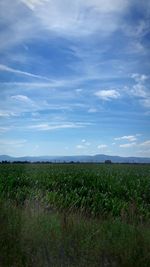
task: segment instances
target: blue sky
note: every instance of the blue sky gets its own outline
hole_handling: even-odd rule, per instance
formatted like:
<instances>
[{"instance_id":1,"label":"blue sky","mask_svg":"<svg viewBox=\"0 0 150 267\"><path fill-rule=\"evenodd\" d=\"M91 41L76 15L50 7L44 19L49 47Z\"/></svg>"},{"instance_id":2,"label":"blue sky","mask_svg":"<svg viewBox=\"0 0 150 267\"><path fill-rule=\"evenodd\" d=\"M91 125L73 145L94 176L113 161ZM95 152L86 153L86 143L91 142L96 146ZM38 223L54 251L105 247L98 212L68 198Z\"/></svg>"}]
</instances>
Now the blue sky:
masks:
<instances>
[{"instance_id":1,"label":"blue sky","mask_svg":"<svg viewBox=\"0 0 150 267\"><path fill-rule=\"evenodd\" d=\"M149 86L150 78L150 1L129 0L20 0L0 0L0 154L7 154L15 156L32 155L61 155L102 154L129 156L150 156L150 119L150 90Z\"/></svg>"}]
</instances>

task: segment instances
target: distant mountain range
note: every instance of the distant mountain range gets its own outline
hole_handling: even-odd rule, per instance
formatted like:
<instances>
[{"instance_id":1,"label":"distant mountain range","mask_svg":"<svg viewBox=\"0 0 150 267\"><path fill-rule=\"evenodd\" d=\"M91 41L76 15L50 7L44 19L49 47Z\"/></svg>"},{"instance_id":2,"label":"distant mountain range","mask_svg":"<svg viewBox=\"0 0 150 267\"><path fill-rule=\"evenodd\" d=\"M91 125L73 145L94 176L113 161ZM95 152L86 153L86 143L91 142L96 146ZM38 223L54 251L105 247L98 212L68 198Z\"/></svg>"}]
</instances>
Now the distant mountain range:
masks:
<instances>
[{"instance_id":1,"label":"distant mountain range","mask_svg":"<svg viewBox=\"0 0 150 267\"><path fill-rule=\"evenodd\" d=\"M96 154L98 155L93 155L69 156L31 156L17 157L13 157L6 155L0 155L0 162L5 161L11 161L9 162L18 161L26 161L35 162L40 161L44 162L48 161L53 162L72 162L70 161L77 162L105 162L105 160L111 160L111 162L116 163L150 163L150 158L140 157L128 157L112 156L100 154Z\"/></svg>"}]
</instances>

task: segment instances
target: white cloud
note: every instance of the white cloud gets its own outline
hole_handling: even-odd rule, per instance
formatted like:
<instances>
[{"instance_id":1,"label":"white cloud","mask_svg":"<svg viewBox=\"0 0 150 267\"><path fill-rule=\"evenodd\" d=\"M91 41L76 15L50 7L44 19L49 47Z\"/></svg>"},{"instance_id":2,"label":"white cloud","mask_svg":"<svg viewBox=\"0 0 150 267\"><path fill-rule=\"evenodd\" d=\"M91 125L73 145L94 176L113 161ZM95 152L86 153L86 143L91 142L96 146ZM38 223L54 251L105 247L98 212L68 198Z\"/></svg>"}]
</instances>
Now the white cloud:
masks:
<instances>
[{"instance_id":1,"label":"white cloud","mask_svg":"<svg viewBox=\"0 0 150 267\"><path fill-rule=\"evenodd\" d=\"M136 73L137 74L132 74L132 76L131 76L135 81L136 83L131 90L128 90L128 93L132 96L137 96L135 97L139 98L139 102L142 106L146 108L150 108L150 93L148 89L147 88L144 83L145 83L145 81L149 78L148 76L144 74L140 74Z\"/></svg>"},{"instance_id":2,"label":"white cloud","mask_svg":"<svg viewBox=\"0 0 150 267\"><path fill-rule=\"evenodd\" d=\"M95 113L99 111L95 108L90 108L89 110L88 108L88 113Z\"/></svg>"},{"instance_id":3,"label":"white cloud","mask_svg":"<svg viewBox=\"0 0 150 267\"><path fill-rule=\"evenodd\" d=\"M143 142L136 145L139 150L136 152L140 155L138 156L146 157L150 157L150 140L147 140Z\"/></svg>"},{"instance_id":4,"label":"white cloud","mask_svg":"<svg viewBox=\"0 0 150 267\"><path fill-rule=\"evenodd\" d=\"M132 78L134 79L136 83L133 87L131 91L132 94L138 97L145 98L147 98L148 94L147 88L146 88L144 84L145 82L149 77L147 76L148 75L135 73L131 75L131 79Z\"/></svg>"},{"instance_id":5,"label":"white cloud","mask_svg":"<svg viewBox=\"0 0 150 267\"><path fill-rule=\"evenodd\" d=\"M17 114L13 112L9 111L0 110L0 117L4 117L5 118L13 116L17 116Z\"/></svg>"},{"instance_id":6,"label":"white cloud","mask_svg":"<svg viewBox=\"0 0 150 267\"><path fill-rule=\"evenodd\" d=\"M85 142L85 143L86 146L90 146L92 144L89 142Z\"/></svg>"},{"instance_id":7,"label":"white cloud","mask_svg":"<svg viewBox=\"0 0 150 267\"><path fill-rule=\"evenodd\" d=\"M102 145L98 145L97 148L100 149L104 149L108 147L106 144L100 144Z\"/></svg>"},{"instance_id":8,"label":"white cloud","mask_svg":"<svg viewBox=\"0 0 150 267\"><path fill-rule=\"evenodd\" d=\"M77 145L76 148L79 149L84 149L86 147L83 145Z\"/></svg>"},{"instance_id":9,"label":"white cloud","mask_svg":"<svg viewBox=\"0 0 150 267\"><path fill-rule=\"evenodd\" d=\"M36 7L36 6L41 5L45 4L44 3L44 2L48 2L48 0L21 0L23 3L27 5L30 9L34 10Z\"/></svg>"},{"instance_id":10,"label":"white cloud","mask_svg":"<svg viewBox=\"0 0 150 267\"><path fill-rule=\"evenodd\" d=\"M149 147L150 147L150 140L146 140L148 141L144 141L144 142L140 144L140 146Z\"/></svg>"},{"instance_id":11,"label":"white cloud","mask_svg":"<svg viewBox=\"0 0 150 267\"><path fill-rule=\"evenodd\" d=\"M140 100L140 103L146 108L150 108L150 97Z\"/></svg>"},{"instance_id":12,"label":"white cloud","mask_svg":"<svg viewBox=\"0 0 150 267\"><path fill-rule=\"evenodd\" d=\"M146 92L146 88L143 84L137 83L139 84L134 85L131 91L132 95L137 96L135 97L147 98L147 94L149 93Z\"/></svg>"},{"instance_id":13,"label":"white cloud","mask_svg":"<svg viewBox=\"0 0 150 267\"><path fill-rule=\"evenodd\" d=\"M80 88L79 88L75 90L77 94L78 93L80 93L84 90Z\"/></svg>"},{"instance_id":14,"label":"white cloud","mask_svg":"<svg viewBox=\"0 0 150 267\"><path fill-rule=\"evenodd\" d=\"M24 95L13 95L15 96L11 96L11 98L18 101L27 102L32 102L30 98Z\"/></svg>"},{"instance_id":15,"label":"white cloud","mask_svg":"<svg viewBox=\"0 0 150 267\"><path fill-rule=\"evenodd\" d=\"M81 140L81 141L84 145L85 146L90 146L91 144L92 143L88 142L84 139Z\"/></svg>"},{"instance_id":16,"label":"white cloud","mask_svg":"<svg viewBox=\"0 0 150 267\"><path fill-rule=\"evenodd\" d=\"M88 142L84 139L82 139L81 142L81 144L77 145L76 148L79 149L87 149L87 146L88 148L91 144L92 143Z\"/></svg>"},{"instance_id":17,"label":"white cloud","mask_svg":"<svg viewBox=\"0 0 150 267\"><path fill-rule=\"evenodd\" d=\"M117 137L113 139L117 141L118 139L119 141L122 140L127 140L131 142L136 141L137 140L137 136L136 138L137 134L136 136L134 135L130 135L128 136Z\"/></svg>"},{"instance_id":18,"label":"white cloud","mask_svg":"<svg viewBox=\"0 0 150 267\"><path fill-rule=\"evenodd\" d=\"M102 90L95 92L95 95L101 99L107 101L114 99L116 99L120 97L120 93L116 90L112 90L114 89L110 90Z\"/></svg>"},{"instance_id":19,"label":"white cloud","mask_svg":"<svg viewBox=\"0 0 150 267\"><path fill-rule=\"evenodd\" d=\"M137 152L139 156L144 157L149 157L150 159L150 149L146 149L148 150L138 150Z\"/></svg>"},{"instance_id":20,"label":"white cloud","mask_svg":"<svg viewBox=\"0 0 150 267\"><path fill-rule=\"evenodd\" d=\"M133 78L138 84L139 82L142 83L149 78L148 77L148 76L144 74L133 73L131 76L131 78Z\"/></svg>"},{"instance_id":21,"label":"white cloud","mask_svg":"<svg viewBox=\"0 0 150 267\"><path fill-rule=\"evenodd\" d=\"M144 153L143 154L147 151L149 151L150 147L150 140L147 140L141 143L131 142L133 143L120 144L120 147L123 148L127 148L134 147L142 149L139 151Z\"/></svg>"},{"instance_id":22,"label":"white cloud","mask_svg":"<svg viewBox=\"0 0 150 267\"><path fill-rule=\"evenodd\" d=\"M129 148L135 146L137 144L134 142L132 143L120 144L120 147L123 148Z\"/></svg>"}]
</instances>

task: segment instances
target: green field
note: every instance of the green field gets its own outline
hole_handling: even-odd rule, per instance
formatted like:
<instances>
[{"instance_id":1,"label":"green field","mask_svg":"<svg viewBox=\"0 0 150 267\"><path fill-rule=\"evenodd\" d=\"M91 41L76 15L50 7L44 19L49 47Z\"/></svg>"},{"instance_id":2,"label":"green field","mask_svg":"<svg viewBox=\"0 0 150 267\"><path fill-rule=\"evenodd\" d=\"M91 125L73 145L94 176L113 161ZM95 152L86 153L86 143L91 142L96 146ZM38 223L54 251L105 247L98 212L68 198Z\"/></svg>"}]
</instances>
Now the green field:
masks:
<instances>
[{"instance_id":1,"label":"green field","mask_svg":"<svg viewBox=\"0 0 150 267\"><path fill-rule=\"evenodd\" d=\"M1 210L0 217L0 266L8 267L35 266L39 267L46 266L100 266L148 267L150 260L149 248L150 246L150 232L149 228L150 208L150 165L124 164L14 164L0 164L0 206Z\"/></svg>"}]
</instances>

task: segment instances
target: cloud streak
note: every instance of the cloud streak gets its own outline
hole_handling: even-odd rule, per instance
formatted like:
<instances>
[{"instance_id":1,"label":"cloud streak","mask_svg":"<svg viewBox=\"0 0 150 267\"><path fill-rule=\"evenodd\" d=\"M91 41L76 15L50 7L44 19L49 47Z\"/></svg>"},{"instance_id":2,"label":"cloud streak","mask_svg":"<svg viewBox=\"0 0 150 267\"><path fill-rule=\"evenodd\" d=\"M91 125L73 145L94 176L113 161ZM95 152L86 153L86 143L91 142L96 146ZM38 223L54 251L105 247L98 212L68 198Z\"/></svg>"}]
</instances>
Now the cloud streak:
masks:
<instances>
[{"instance_id":1,"label":"cloud streak","mask_svg":"<svg viewBox=\"0 0 150 267\"><path fill-rule=\"evenodd\" d=\"M145 141L139 145L145 147L150 148L150 140L146 140L148 141Z\"/></svg>"},{"instance_id":2,"label":"cloud streak","mask_svg":"<svg viewBox=\"0 0 150 267\"><path fill-rule=\"evenodd\" d=\"M19 140L11 139L1 139L0 141L0 145L7 146L7 145L20 147L26 144L27 142L27 140L23 139Z\"/></svg>"},{"instance_id":3,"label":"cloud streak","mask_svg":"<svg viewBox=\"0 0 150 267\"><path fill-rule=\"evenodd\" d=\"M137 140L137 136L133 135L129 135L127 136L117 137L113 139L117 141L123 140L127 140L131 142L136 141Z\"/></svg>"},{"instance_id":4,"label":"cloud streak","mask_svg":"<svg viewBox=\"0 0 150 267\"><path fill-rule=\"evenodd\" d=\"M7 65L0 64L0 71L13 73L15 74L22 75L34 78L47 80L50 81L50 79L46 77L39 75L34 74L29 72L22 71L17 69L6 66Z\"/></svg>"},{"instance_id":5,"label":"cloud streak","mask_svg":"<svg viewBox=\"0 0 150 267\"><path fill-rule=\"evenodd\" d=\"M129 148L135 146L137 144L134 142L132 143L120 144L120 146L119 144L120 148Z\"/></svg>"},{"instance_id":6,"label":"cloud streak","mask_svg":"<svg viewBox=\"0 0 150 267\"><path fill-rule=\"evenodd\" d=\"M8 118L12 116L17 116L17 114L11 111L8 111L0 110L0 117L7 118Z\"/></svg>"},{"instance_id":7,"label":"cloud streak","mask_svg":"<svg viewBox=\"0 0 150 267\"><path fill-rule=\"evenodd\" d=\"M72 123L56 124L52 125L47 123L41 123L43 124L38 124L29 126L26 128L40 131L50 131L64 129L82 128L86 126L86 123Z\"/></svg>"}]
</instances>

